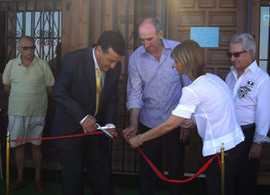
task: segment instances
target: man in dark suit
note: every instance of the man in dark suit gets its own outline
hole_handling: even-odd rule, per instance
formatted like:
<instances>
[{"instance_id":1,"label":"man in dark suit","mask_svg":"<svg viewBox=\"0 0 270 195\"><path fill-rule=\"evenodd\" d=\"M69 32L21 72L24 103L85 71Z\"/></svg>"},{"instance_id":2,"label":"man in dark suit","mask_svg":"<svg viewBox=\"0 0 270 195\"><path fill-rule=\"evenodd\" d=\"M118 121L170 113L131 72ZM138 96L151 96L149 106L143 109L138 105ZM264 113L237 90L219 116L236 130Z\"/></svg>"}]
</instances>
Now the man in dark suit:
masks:
<instances>
[{"instance_id":1,"label":"man in dark suit","mask_svg":"<svg viewBox=\"0 0 270 195\"><path fill-rule=\"evenodd\" d=\"M69 53L64 56L61 73L56 81L52 94L53 99L56 101L57 105L52 131L52 136L61 136L93 132L97 130L96 122L102 126L115 124L118 100L117 93L117 85L121 71L121 60L125 53L125 41L120 33L112 31L104 31L101 35L95 48L89 47ZM106 195L111 193L111 167L109 157L108 137L103 134L91 135L73 138L57 139L53 141L58 149L62 166L63 179L64 183L64 195L78 195L83 194L83 185L84 167L87 171L89 180L93 194ZM102 91L99 104L95 103L98 101L96 89L96 79L99 75L101 69L101 75ZM113 136L117 135L115 129L109 131Z\"/></svg>"}]
</instances>

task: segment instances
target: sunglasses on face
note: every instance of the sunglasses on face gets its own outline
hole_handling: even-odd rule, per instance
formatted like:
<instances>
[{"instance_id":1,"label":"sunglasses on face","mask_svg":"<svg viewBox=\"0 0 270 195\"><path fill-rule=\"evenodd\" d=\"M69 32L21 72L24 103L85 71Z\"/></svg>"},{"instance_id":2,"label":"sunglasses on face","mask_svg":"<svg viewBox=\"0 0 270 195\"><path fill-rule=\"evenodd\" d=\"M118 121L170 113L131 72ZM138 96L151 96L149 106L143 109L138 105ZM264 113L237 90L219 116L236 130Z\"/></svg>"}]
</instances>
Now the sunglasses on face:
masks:
<instances>
[{"instance_id":1,"label":"sunglasses on face","mask_svg":"<svg viewBox=\"0 0 270 195\"><path fill-rule=\"evenodd\" d=\"M35 50L36 47L34 46L27 47L27 46L24 47L18 46L24 50L31 50L31 51Z\"/></svg>"},{"instance_id":2,"label":"sunglasses on face","mask_svg":"<svg viewBox=\"0 0 270 195\"><path fill-rule=\"evenodd\" d=\"M238 57L243 53L248 52L246 51L240 51L242 52L238 52L232 53L228 52L227 55L230 59L232 56L237 57Z\"/></svg>"}]
</instances>

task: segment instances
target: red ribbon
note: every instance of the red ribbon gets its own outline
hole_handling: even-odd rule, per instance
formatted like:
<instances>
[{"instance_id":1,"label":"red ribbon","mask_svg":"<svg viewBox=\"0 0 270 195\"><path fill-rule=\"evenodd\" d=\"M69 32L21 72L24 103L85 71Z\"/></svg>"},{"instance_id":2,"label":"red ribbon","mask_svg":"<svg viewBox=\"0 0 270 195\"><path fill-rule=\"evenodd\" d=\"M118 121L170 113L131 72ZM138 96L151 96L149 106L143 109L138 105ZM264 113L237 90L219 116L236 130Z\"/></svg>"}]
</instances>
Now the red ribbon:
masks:
<instances>
[{"instance_id":1,"label":"red ribbon","mask_svg":"<svg viewBox=\"0 0 270 195\"><path fill-rule=\"evenodd\" d=\"M194 176L189 178L185 180L177 180L169 179L162 174L148 158L142 151L139 147L137 149L147 162L149 165L151 167L161 180L174 183L184 183L192 180L206 171L206 170L215 157L217 157L221 169L221 165L220 156L217 154L210 159Z\"/></svg>"},{"instance_id":2,"label":"red ribbon","mask_svg":"<svg viewBox=\"0 0 270 195\"><path fill-rule=\"evenodd\" d=\"M218 161L221 169L221 165L220 156L217 154L210 159L194 176L189 178L185 180L177 180L169 179L162 174L148 158L142 151L139 147L137 149L147 162L153 170L158 176L161 180L174 183L184 183L192 180L206 171L206 170L210 164L214 159L216 156L218 159ZM104 132L100 131L84 134L69 135L65 136L49 137L38 138L19 140L11 140L9 141L16 142L20 142L38 140L57 139L66 138L83 136L97 134L104 134Z\"/></svg>"},{"instance_id":3,"label":"red ribbon","mask_svg":"<svg viewBox=\"0 0 270 195\"><path fill-rule=\"evenodd\" d=\"M105 133L101 131L97 131L95 132L84 134L69 135L65 136L50 137L38 138L29 139L17 140L11 140L9 141L16 142L22 142L27 141L40 140L55 139L67 138L74 137L84 136L88 135L99 134L103 134Z\"/></svg>"}]
</instances>

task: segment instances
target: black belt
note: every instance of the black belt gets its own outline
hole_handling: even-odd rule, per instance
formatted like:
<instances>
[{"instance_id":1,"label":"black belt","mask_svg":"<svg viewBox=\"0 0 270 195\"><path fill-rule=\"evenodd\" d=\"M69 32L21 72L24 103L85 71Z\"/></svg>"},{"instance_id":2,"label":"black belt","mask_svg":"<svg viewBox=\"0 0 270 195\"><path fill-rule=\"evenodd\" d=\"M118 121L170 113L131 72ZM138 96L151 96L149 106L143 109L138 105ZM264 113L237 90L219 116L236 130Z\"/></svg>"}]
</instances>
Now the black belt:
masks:
<instances>
[{"instance_id":1,"label":"black belt","mask_svg":"<svg viewBox=\"0 0 270 195\"><path fill-rule=\"evenodd\" d=\"M248 129L251 128L255 128L255 123L252 124L244 125L241 126L242 130Z\"/></svg>"}]
</instances>

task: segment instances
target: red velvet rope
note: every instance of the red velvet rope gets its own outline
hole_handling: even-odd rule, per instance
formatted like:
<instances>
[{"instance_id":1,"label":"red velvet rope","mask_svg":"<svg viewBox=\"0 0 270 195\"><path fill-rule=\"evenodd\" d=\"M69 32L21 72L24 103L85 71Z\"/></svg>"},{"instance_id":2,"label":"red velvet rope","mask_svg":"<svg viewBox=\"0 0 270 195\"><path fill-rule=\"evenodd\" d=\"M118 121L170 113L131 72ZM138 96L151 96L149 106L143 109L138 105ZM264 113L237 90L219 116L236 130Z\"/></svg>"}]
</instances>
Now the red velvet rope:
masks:
<instances>
[{"instance_id":1,"label":"red velvet rope","mask_svg":"<svg viewBox=\"0 0 270 195\"><path fill-rule=\"evenodd\" d=\"M194 176L189 178L185 180L177 180L169 179L162 174L148 158L142 151L139 147L137 149L147 162L149 165L151 167L161 180L173 183L184 183L192 180L206 171L206 170L210 164L214 159L216 156L218 159L218 161L221 169L221 165L220 156L217 154L210 159Z\"/></svg>"},{"instance_id":2,"label":"red velvet rope","mask_svg":"<svg viewBox=\"0 0 270 195\"><path fill-rule=\"evenodd\" d=\"M158 176L161 180L173 183L183 183L188 182L192 180L200 175L205 172L208 167L215 157L217 157L221 169L221 165L220 156L217 154L210 159L195 175L185 180L177 180L169 179L162 174L148 158L142 151L139 147L137 149L147 162L153 170ZM100 134L104 134L104 132L100 131L84 134L69 135L65 136L49 137L38 138L19 140L11 140L9 141L16 142L20 142L37 140L41 140L56 139L66 138L84 136L89 135Z\"/></svg>"}]
</instances>

